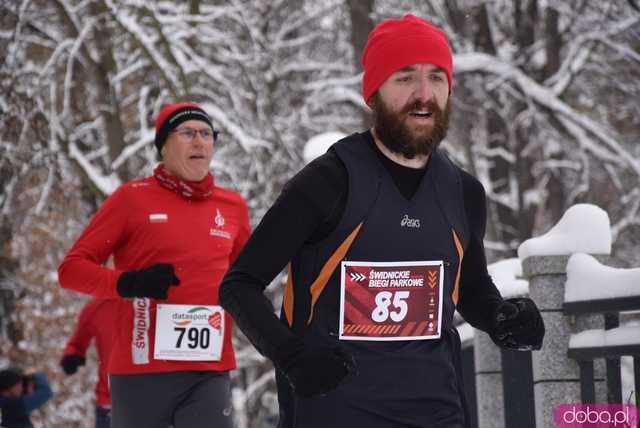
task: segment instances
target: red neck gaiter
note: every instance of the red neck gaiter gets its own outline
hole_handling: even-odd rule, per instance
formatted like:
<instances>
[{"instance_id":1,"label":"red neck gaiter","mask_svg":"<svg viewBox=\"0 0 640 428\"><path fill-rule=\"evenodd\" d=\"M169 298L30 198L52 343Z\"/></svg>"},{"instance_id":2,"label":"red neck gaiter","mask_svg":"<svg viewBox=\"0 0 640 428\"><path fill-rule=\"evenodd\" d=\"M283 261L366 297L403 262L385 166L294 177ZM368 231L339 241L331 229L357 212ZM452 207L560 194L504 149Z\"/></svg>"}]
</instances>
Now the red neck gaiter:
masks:
<instances>
[{"instance_id":1,"label":"red neck gaiter","mask_svg":"<svg viewBox=\"0 0 640 428\"><path fill-rule=\"evenodd\" d=\"M213 177L209 172L201 181L185 181L169 173L163 164L159 164L154 170L153 174L155 178L162 187L175 192L186 199L198 200L207 199L213 195L214 182Z\"/></svg>"}]
</instances>

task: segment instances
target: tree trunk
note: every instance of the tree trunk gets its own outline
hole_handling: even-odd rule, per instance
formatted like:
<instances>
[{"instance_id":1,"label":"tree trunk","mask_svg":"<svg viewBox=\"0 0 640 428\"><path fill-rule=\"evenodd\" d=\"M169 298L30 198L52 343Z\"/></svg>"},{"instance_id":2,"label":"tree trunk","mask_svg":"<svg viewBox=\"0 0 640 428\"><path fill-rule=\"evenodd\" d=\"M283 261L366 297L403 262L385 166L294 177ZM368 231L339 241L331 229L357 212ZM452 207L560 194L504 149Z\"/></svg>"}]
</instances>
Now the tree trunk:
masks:
<instances>
[{"instance_id":1,"label":"tree trunk","mask_svg":"<svg viewBox=\"0 0 640 428\"><path fill-rule=\"evenodd\" d=\"M465 27L465 13L460 8L458 4L457 0L450 0L445 2L444 3L444 7L447 13L448 19L454 32L460 35L466 34Z\"/></svg>"},{"instance_id":2,"label":"tree trunk","mask_svg":"<svg viewBox=\"0 0 640 428\"><path fill-rule=\"evenodd\" d=\"M562 40L558 26L559 15L556 9L547 6L545 14L545 39L546 61L544 72L544 77L545 79L551 76L558 71L561 62L560 57L560 49L562 45Z\"/></svg>"},{"instance_id":3,"label":"tree trunk","mask_svg":"<svg viewBox=\"0 0 640 428\"><path fill-rule=\"evenodd\" d=\"M373 10L374 0L347 0L347 5L350 13L351 29L351 40L353 48L353 62L355 70L359 72L363 70L360 61L362 54L367 42L369 32L373 29L374 25L371 16Z\"/></svg>"},{"instance_id":4,"label":"tree trunk","mask_svg":"<svg viewBox=\"0 0 640 428\"><path fill-rule=\"evenodd\" d=\"M489 238L499 242L509 242L515 237L508 231L516 229L516 220L512 211L507 207L498 203L488 203L488 220L487 229ZM482 4L475 9L473 14L475 23L474 43L479 51L495 55L497 51L495 47L486 4ZM490 150L501 149L509 151L508 133L502 119L497 111L498 105L493 109L486 109L486 123L487 145ZM488 158L492 166L489 170L490 186L489 192L496 194L510 194L510 182L511 166L501 155L493 155ZM513 254L496 254L500 257L509 257Z\"/></svg>"},{"instance_id":5,"label":"tree trunk","mask_svg":"<svg viewBox=\"0 0 640 428\"><path fill-rule=\"evenodd\" d=\"M373 29L374 25L371 16L373 10L374 0L347 0L347 4L350 16L351 26L351 39L353 55L352 58L355 72L358 73L363 71L361 61L361 57L367 42L369 32ZM367 111L361 111L361 118L362 128L369 128L372 124L371 114Z\"/></svg>"},{"instance_id":6,"label":"tree trunk","mask_svg":"<svg viewBox=\"0 0 640 428\"><path fill-rule=\"evenodd\" d=\"M95 42L99 58L95 75L96 77L96 88L99 94L99 99L104 100L105 105L99 110L103 118L106 142L109 149L110 160L113 161L121 154L125 147L125 131L120 116L119 104L116 89L111 84L111 77L115 75L117 71L112 46L110 40L112 40L111 29L103 20L99 26L99 31L96 32ZM124 163L116 172L123 182L131 178ZM96 11L97 13L106 12L101 4Z\"/></svg>"},{"instance_id":7,"label":"tree trunk","mask_svg":"<svg viewBox=\"0 0 640 428\"><path fill-rule=\"evenodd\" d=\"M474 36L474 45L478 47L480 51L494 55L497 53L496 48L493 42L492 34L486 4L482 4L476 8L474 12L474 20L476 24Z\"/></svg>"},{"instance_id":8,"label":"tree trunk","mask_svg":"<svg viewBox=\"0 0 640 428\"><path fill-rule=\"evenodd\" d=\"M189 13L192 15L196 15L200 14L200 0L190 0L189 3Z\"/></svg>"},{"instance_id":9,"label":"tree trunk","mask_svg":"<svg viewBox=\"0 0 640 428\"><path fill-rule=\"evenodd\" d=\"M524 12L522 6L522 0L515 0L514 4L515 8L514 15L517 45L522 49L532 46L535 41L535 29L538 18L538 5L537 0L525 0Z\"/></svg>"}]
</instances>

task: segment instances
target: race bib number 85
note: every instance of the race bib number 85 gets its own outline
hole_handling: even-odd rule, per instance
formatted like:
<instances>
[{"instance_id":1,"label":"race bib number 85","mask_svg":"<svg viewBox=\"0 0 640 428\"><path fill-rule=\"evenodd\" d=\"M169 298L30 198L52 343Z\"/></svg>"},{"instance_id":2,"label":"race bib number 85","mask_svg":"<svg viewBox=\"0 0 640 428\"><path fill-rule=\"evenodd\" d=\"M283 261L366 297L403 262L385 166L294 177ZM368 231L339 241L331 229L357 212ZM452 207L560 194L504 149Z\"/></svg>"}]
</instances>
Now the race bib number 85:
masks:
<instances>
[{"instance_id":1,"label":"race bib number 85","mask_svg":"<svg viewBox=\"0 0 640 428\"><path fill-rule=\"evenodd\" d=\"M351 340L374 340L378 341L399 340L415 340L439 338L442 312L443 272L443 261L384 262L342 262L341 278L340 339Z\"/></svg>"},{"instance_id":2,"label":"race bib number 85","mask_svg":"<svg viewBox=\"0 0 640 428\"><path fill-rule=\"evenodd\" d=\"M218 361L221 357L224 334L224 313L222 308L218 306L204 306L157 304L157 308L154 354L154 358L166 360L203 361Z\"/></svg>"}]
</instances>

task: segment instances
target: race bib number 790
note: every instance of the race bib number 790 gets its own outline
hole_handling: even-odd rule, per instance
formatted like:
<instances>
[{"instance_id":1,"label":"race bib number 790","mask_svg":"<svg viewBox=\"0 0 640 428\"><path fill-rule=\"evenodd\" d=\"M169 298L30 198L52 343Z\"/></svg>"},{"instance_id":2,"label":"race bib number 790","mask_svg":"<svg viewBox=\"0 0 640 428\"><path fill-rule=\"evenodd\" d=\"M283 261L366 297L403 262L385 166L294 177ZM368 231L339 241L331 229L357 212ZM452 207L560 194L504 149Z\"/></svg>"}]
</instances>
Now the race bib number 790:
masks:
<instances>
[{"instance_id":1,"label":"race bib number 790","mask_svg":"<svg viewBox=\"0 0 640 428\"><path fill-rule=\"evenodd\" d=\"M156 325L154 353L154 359L171 360L200 361L218 361L221 357L224 334L224 313L222 308L218 306L205 306L158 304L156 308Z\"/></svg>"},{"instance_id":2,"label":"race bib number 790","mask_svg":"<svg viewBox=\"0 0 640 428\"><path fill-rule=\"evenodd\" d=\"M349 340L372 340L377 341L434 339L440 337L442 308L443 276L443 261L380 262L353 262L342 262L341 276L340 339Z\"/></svg>"}]
</instances>

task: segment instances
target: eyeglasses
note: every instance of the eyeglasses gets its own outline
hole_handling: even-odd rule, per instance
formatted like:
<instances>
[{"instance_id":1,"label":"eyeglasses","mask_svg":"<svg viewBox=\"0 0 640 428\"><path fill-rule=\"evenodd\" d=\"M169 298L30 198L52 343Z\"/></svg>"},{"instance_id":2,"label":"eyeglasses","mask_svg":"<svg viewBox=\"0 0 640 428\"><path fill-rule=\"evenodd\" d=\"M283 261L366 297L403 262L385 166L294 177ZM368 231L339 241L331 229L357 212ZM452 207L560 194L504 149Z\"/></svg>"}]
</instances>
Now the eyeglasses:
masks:
<instances>
[{"instance_id":1,"label":"eyeglasses","mask_svg":"<svg viewBox=\"0 0 640 428\"><path fill-rule=\"evenodd\" d=\"M171 131L171 133L176 133L181 140L185 142L190 142L194 140L198 134L204 141L209 142L217 141L219 133L219 131L210 129L200 129L182 128Z\"/></svg>"}]
</instances>

